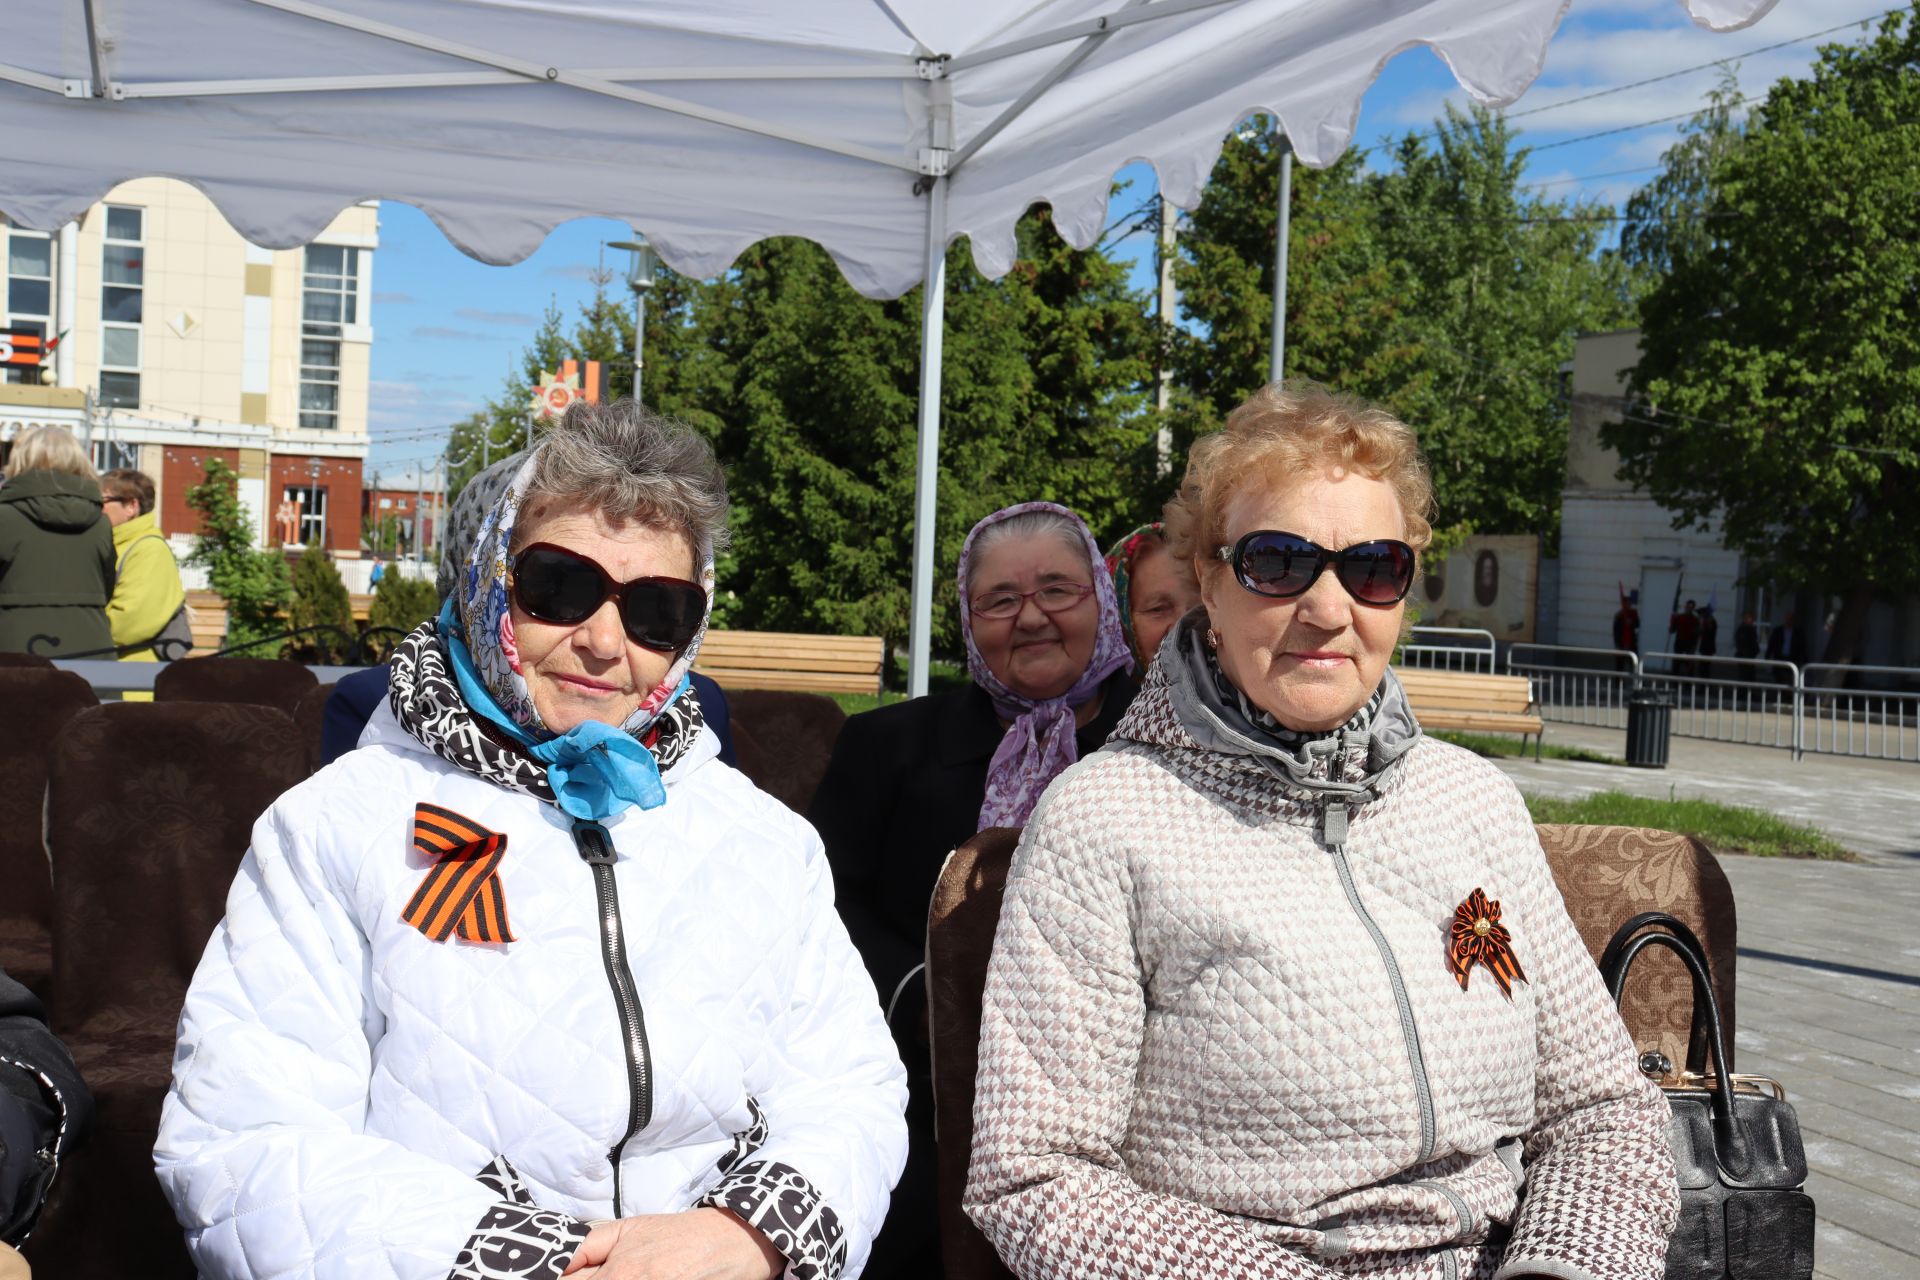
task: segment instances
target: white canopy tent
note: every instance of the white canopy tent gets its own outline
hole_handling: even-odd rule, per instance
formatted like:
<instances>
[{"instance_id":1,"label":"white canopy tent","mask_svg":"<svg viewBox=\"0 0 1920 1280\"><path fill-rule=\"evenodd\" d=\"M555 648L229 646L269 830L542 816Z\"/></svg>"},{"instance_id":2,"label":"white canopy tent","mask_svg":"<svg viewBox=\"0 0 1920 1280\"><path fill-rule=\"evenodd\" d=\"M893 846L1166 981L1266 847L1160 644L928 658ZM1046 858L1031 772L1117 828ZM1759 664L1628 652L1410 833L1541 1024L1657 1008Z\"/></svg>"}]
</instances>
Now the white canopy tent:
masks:
<instances>
[{"instance_id":1,"label":"white canopy tent","mask_svg":"<svg viewBox=\"0 0 1920 1280\"><path fill-rule=\"evenodd\" d=\"M170 175L200 187L247 240L276 249L307 243L348 203L375 197L417 205L468 255L497 264L525 258L560 221L591 214L621 219L645 234L670 266L695 278L717 274L760 238L797 234L822 244L861 293L892 298L925 281L911 630L911 693L925 692L931 616L945 246L965 234L978 269L993 278L1011 267L1019 216L1044 200L1065 239L1086 247L1103 231L1111 176L1133 160L1152 163L1168 200L1192 208L1231 125L1256 109L1273 114L1305 164L1329 164L1351 140L1361 96L1390 56L1416 43L1431 45L1475 98L1504 104L1533 81L1567 0L578 0L12 0L0 39L0 213L29 228L51 229L77 216L121 180ZM1758 20L1775 0L1676 0L1700 26L1729 31Z\"/></svg>"}]
</instances>

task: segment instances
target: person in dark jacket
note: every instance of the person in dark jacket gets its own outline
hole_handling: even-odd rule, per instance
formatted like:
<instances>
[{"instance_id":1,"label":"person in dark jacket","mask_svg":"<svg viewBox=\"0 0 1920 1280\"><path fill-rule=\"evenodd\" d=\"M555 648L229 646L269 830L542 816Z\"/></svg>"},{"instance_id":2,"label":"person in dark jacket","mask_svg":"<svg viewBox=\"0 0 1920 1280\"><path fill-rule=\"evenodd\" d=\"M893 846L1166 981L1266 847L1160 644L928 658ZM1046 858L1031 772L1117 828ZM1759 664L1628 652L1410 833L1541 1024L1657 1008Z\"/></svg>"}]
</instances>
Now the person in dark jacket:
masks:
<instances>
[{"instance_id":1,"label":"person in dark jacket","mask_svg":"<svg viewBox=\"0 0 1920 1280\"><path fill-rule=\"evenodd\" d=\"M0 652L24 652L52 658L102 650L111 658L114 640L105 609L113 591L115 556L111 524L103 513L101 489L86 453L68 431L54 426L26 430L15 440L0 489Z\"/></svg>"},{"instance_id":2,"label":"person in dark jacket","mask_svg":"<svg viewBox=\"0 0 1920 1280\"><path fill-rule=\"evenodd\" d=\"M1734 634L1734 654L1738 659L1751 660L1759 657L1761 649L1754 613L1750 610L1744 612Z\"/></svg>"},{"instance_id":3,"label":"person in dark jacket","mask_svg":"<svg viewBox=\"0 0 1920 1280\"><path fill-rule=\"evenodd\" d=\"M1131 661L1111 577L1086 525L1076 514L1050 503L1026 503L987 516L969 533L959 564L962 630L972 682L964 687L859 714L846 721L808 815L821 836L833 869L840 913L875 982L909 1075L909 1158L867 1271L878 1280L913 1280L940 1275L930 1062L921 967L929 899L946 853L985 827L1022 825L1047 784L1070 764L1101 747L1132 699Z\"/></svg>"},{"instance_id":4,"label":"person in dark jacket","mask_svg":"<svg viewBox=\"0 0 1920 1280\"><path fill-rule=\"evenodd\" d=\"M42 1006L32 994L0 970L0 1271L5 1269L5 1252L25 1241L37 1219L61 1161L92 1124L93 1102L65 1047L48 1031Z\"/></svg>"}]
</instances>

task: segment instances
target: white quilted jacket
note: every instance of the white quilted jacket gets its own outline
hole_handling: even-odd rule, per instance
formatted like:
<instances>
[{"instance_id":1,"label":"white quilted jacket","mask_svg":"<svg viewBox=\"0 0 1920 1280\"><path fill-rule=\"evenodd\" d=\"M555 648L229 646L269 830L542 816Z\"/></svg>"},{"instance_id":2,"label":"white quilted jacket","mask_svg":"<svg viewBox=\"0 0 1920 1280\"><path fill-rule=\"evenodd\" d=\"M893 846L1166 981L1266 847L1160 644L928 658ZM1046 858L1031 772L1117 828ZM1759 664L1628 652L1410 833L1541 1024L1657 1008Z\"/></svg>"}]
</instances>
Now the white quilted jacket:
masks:
<instances>
[{"instance_id":1,"label":"white quilted jacket","mask_svg":"<svg viewBox=\"0 0 1920 1280\"><path fill-rule=\"evenodd\" d=\"M1108 1277L1449 1280L1540 1275L1566 1280L1659 1280L1678 1201L1663 1098L1638 1072L1632 1045L1563 906L1519 793L1495 768L1461 749L1421 737L1392 678L1371 735L1317 766L1322 786L1306 787L1206 710L1165 650L1109 747L1058 778L1031 819L1011 868L986 990L967 1209L1022 1280ZM1524 976L1506 996L1485 967L1472 968L1464 991L1447 965L1449 929L1457 907L1477 888L1499 904ZM1350 820L1326 822L1345 784Z\"/></svg>"},{"instance_id":2,"label":"white quilted jacket","mask_svg":"<svg viewBox=\"0 0 1920 1280\"><path fill-rule=\"evenodd\" d=\"M539 1206L581 1219L612 1216L610 1151L629 1124L630 1093L620 1018L604 968L594 882L557 810L459 771L419 745L382 705L360 747L282 797L263 817L185 1002L174 1074L156 1149L157 1170L203 1276L320 1276L356 1280L444 1280L501 1193L474 1176L505 1155ZM630 969L638 989L652 1061L652 1120L627 1143L622 1164L625 1215L688 1209L732 1169L768 1161L801 1173L837 1221L845 1263L793 1269L792 1275L857 1276L905 1158L904 1076L869 979L834 910L827 862L813 830L718 759L710 730L665 776L667 802L608 821ZM400 918L426 867L410 846L413 807L426 800L509 836L501 874L514 943L432 942ZM504 1274L464 1262L461 1274Z\"/></svg>"}]
</instances>

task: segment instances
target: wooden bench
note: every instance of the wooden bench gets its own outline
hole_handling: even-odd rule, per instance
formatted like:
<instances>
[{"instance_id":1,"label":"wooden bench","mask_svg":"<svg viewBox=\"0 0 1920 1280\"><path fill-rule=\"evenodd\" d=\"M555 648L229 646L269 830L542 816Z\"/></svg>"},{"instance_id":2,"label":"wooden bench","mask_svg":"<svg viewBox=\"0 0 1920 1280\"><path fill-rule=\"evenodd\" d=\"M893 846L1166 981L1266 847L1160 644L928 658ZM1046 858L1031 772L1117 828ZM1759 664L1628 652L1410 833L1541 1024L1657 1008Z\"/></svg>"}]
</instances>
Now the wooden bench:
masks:
<instances>
[{"instance_id":1,"label":"wooden bench","mask_svg":"<svg viewBox=\"0 0 1920 1280\"><path fill-rule=\"evenodd\" d=\"M703 641L694 669L718 682L725 689L769 689L820 692L879 693L886 650L882 638L745 631L711 630Z\"/></svg>"},{"instance_id":2,"label":"wooden bench","mask_svg":"<svg viewBox=\"0 0 1920 1280\"><path fill-rule=\"evenodd\" d=\"M192 619L193 653L203 655L214 653L222 647L227 628L227 606L225 600L216 592L204 589L188 590L186 597Z\"/></svg>"},{"instance_id":3,"label":"wooden bench","mask_svg":"<svg viewBox=\"0 0 1920 1280\"><path fill-rule=\"evenodd\" d=\"M1545 721L1536 712L1530 681L1525 677L1400 668L1394 670L1423 729L1474 732L1510 732L1534 738L1538 760Z\"/></svg>"}]
</instances>

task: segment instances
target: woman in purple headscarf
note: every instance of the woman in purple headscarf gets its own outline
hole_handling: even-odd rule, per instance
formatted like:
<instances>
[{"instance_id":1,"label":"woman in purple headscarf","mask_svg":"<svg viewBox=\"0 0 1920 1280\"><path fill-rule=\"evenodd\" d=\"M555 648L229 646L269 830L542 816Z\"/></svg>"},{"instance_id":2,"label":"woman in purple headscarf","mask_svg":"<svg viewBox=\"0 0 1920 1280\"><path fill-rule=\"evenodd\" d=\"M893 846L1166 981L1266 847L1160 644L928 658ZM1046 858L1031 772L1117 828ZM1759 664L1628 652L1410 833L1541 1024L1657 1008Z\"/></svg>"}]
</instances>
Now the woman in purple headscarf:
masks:
<instances>
[{"instance_id":1,"label":"woman in purple headscarf","mask_svg":"<svg viewBox=\"0 0 1920 1280\"><path fill-rule=\"evenodd\" d=\"M997 511L975 525L961 552L958 582L970 684L848 719L809 812L833 865L839 910L876 983L910 1076L909 1160L869 1267L874 1276L934 1276L940 1273L935 1199L932 1109L921 968L929 897L946 853L983 827L1023 825L1042 792L1059 773L1103 743L1132 698L1130 655L1111 578L1085 522L1061 505L1033 501Z\"/></svg>"}]
</instances>

